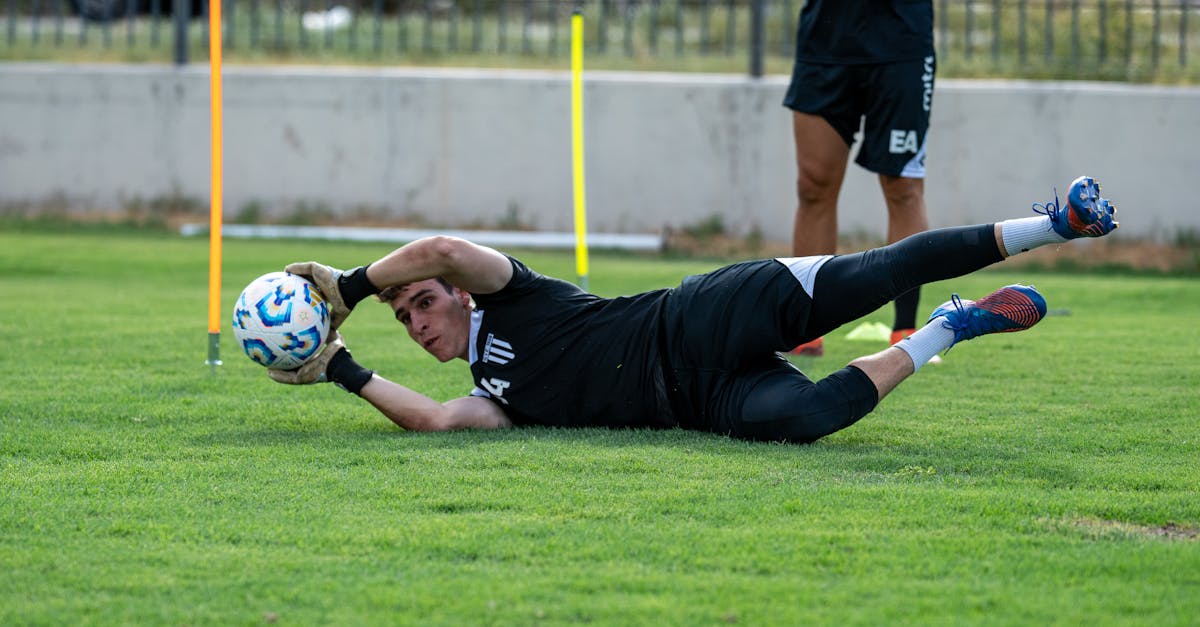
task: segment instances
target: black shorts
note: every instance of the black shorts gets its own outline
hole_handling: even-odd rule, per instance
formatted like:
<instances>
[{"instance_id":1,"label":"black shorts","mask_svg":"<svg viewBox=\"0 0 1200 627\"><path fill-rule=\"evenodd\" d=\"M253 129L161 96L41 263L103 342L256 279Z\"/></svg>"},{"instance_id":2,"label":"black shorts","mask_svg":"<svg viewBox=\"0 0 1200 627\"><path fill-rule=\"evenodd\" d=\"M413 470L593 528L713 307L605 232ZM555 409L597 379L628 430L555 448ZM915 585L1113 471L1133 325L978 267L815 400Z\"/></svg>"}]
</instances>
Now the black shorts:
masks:
<instances>
[{"instance_id":1,"label":"black shorts","mask_svg":"<svg viewBox=\"0 0 1200 627\"><path fill-rule=\"evenodd\" d=\"M881 64L840 65L796 62L784 105L798 112L821 116L830 124L849 146L853 145L855 136L862 124L863 139L855 162L870 171L885 175L923 178L925 174L925 147L931 112L936 61L933 55L922 59Z\"/></svg>"},{"instance_id":2,"label":"black shorts","mask_svg":"<svg viewBox=\"0 0 1200 627\"><path fill-rule=\"evenodd\" d=\"M797 345L805 328L812 301L808 293L786 265L774 259L736 263L705 274L686 277L680 286L672 290L664 305L663 340L667 359L676 369L695 370L734 370L752 362Z\"/></svg>"}]
</instances>

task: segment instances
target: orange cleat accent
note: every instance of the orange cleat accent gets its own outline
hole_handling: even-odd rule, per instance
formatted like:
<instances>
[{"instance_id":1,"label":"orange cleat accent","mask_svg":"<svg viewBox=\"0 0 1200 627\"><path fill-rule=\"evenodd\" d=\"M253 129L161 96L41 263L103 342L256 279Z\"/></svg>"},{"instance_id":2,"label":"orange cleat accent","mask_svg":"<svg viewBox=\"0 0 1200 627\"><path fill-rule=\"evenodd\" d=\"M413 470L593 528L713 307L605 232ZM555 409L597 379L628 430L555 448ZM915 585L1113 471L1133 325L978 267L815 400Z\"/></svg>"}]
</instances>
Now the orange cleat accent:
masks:
<instances>
[{"instance_id":1,"label":"orange cleat accent","mask_svg":"<svg viewBox=\"0 0 1200 627\"><path fill-rule=\"evenodd\" d=\"M1051 203L1033 203L1034 212L1048 216L1055 232L1067 240L1079 237L1099 237L1107 234L1119 227L1119 222L1114 219L1116 208L1108 199L1100 197L1100 184L1093 177L1080 176L1071 183L1068 190L1066 207L1061 207L1057 193Z\"/></svg>"},{"instance_id":2,"label":"orange cleat accent","mask_svg":"<svg viewBox=\"0 0 1200 627\"><path fill-rule=\"evenodd\" d=\"M823 337L819 337L815 339L801 344L790 351L790 354L813 357L820 357L824 355Z\"/></svg>"}]
</instances>

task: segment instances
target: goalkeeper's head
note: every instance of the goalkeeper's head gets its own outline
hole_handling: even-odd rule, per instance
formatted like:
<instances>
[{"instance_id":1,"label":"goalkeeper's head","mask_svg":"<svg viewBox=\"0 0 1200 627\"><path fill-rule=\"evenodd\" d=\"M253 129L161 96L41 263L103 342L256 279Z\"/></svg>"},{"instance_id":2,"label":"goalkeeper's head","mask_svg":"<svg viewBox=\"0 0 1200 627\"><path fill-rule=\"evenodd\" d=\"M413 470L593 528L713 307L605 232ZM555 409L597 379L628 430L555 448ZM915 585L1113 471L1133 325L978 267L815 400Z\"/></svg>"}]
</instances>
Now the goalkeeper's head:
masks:
<instances>
[{"instance_id":1,"label":"goalkeeper's head","mask_svg":"<svg viewBox=\"0 0 1200 627\"><path fill-rule=\"evenodd\" d=\"M389 287L379 293L379 300L388 304L393 310L396 320L402 324L410 337L441 362L446 362L456 357L467 360L469 355L470 326L473 307L469 293L453 286L442 278L434 278L412 283Z\"/></svg>"}]
</instances>

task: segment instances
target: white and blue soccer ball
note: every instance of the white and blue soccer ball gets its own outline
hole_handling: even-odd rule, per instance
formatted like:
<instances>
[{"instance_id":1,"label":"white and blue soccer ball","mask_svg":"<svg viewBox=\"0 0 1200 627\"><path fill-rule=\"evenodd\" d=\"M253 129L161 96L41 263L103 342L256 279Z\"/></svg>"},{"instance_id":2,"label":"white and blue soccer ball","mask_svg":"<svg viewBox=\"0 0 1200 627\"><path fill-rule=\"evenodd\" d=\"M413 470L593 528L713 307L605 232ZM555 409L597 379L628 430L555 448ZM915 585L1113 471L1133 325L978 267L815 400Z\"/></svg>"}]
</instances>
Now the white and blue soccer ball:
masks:
<instances>
[{"instance_id":1,"label":"white and blue soccer ball","mask_svg":"<svg viewBox=\"0 0 1200 627\"><path fill-rule=\"evenodd\" d=\"M283 272L273 272L254 279L241 293L234 308L232 322L233 332L238 344L251 360L270 369L289 370L298 367L317 354L328 336L330 321L328 304L315 285L303 277Z\"/></svg>"}]
</instances>

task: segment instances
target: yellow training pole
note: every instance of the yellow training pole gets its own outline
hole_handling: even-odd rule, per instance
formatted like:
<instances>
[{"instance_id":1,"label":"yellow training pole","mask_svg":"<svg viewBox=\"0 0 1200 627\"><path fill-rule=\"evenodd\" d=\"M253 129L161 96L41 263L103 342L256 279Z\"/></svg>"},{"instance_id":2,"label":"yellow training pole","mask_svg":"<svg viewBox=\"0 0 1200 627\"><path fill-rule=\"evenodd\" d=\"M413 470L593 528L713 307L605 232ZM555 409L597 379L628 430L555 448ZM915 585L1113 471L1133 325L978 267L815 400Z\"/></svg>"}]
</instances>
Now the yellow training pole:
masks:
<instances>
[{"instance_id":1,"label":"yellow training pole","mask_svg":"<svg viewBox=\"0 0 1200 627\"><path fill-rule=\"evenodd\" d=\"M584 169L583 114L582 71L583 61L583 17L581 12L577 10L572 14L571 23L572 28L571 51L572 83L571 87L572 103L572 144L576 249L576 266L580 286L587 290L588 262L586 211L586 201Z\"/></svg>"},{"instance_id":2,"label":"yellow training pole","mask_svg":"<svg viewBox=\"0 0 1200 627\"><path fill-rule=\"evenodd\" d=\"M220 319L222 195L222 150L221 41L221 0L212 0L209 10L210 55L211 167L210 233L209 294L208 325L208 358L206 362L215 375L215 367L221 365L219 354Z\"/></svg>"}]
</instances>

